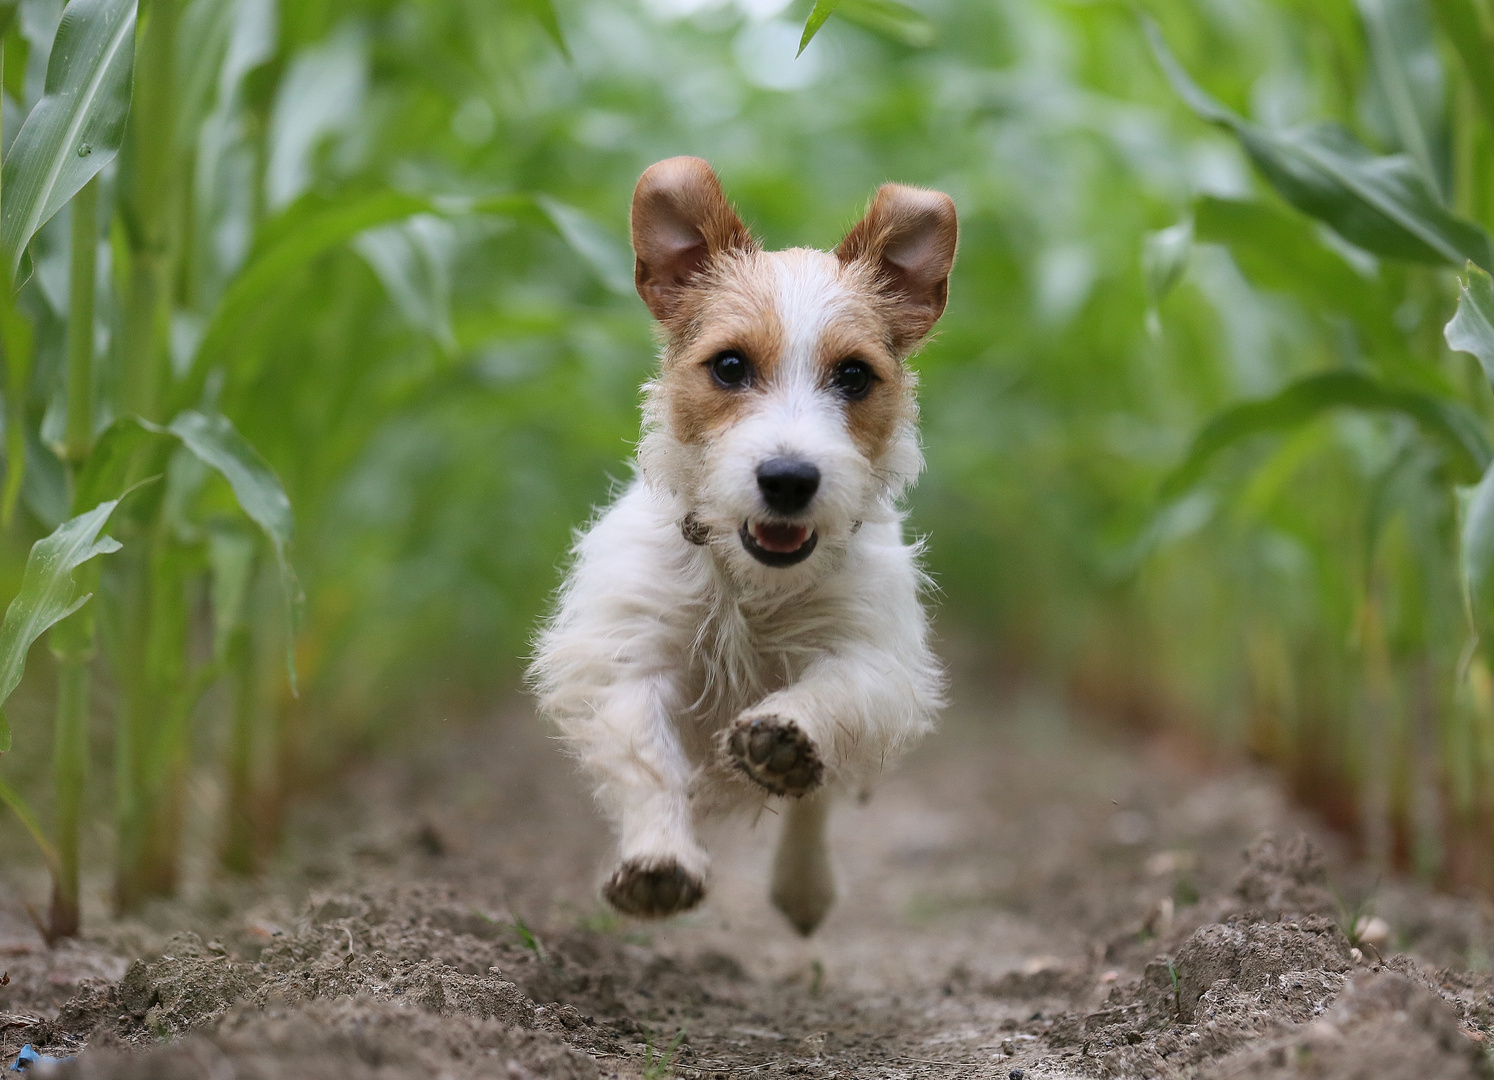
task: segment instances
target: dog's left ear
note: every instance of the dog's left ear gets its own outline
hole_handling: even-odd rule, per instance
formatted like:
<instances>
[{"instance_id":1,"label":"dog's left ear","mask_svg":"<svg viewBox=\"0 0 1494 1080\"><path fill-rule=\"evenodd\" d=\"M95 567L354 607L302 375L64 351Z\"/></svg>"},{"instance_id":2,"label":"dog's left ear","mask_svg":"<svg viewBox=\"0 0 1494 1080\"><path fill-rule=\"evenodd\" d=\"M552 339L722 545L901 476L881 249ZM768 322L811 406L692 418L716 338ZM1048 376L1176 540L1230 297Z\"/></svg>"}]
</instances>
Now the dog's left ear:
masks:
<instances>
[{"instance_id":1,"label":"dog's left ear","mask_svg":"<svg viewBox=\"0 0 1494 1080\"><path fill-rule=\"evenodd\" d=\"M942 192L889 183L879 188L862 220L852 228L835 251L842 263L861 261L873 265L880 285L897 300L899 316L893 328L894 345L900 353L913 349L929 331L945 308L958 235L957 215L953 201Z\"/></svg>"}]
</instances>

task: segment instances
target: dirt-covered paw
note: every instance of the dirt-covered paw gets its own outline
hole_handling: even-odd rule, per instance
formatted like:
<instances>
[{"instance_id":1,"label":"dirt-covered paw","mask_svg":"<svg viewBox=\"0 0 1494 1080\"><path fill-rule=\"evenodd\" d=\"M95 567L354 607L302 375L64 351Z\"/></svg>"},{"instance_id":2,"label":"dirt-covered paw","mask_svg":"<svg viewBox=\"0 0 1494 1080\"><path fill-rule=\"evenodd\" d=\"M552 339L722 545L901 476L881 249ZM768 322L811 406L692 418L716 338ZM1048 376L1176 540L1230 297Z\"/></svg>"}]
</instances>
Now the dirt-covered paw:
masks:
<instances>
[{"instance_id":1,"label":"dirt-covered paw","mask_svg":"<svg viewBox=\"0 0 1494 1080\"><path fill-rule=\"evenodd\" d=\"M691 909L701 901L705 891L703 881L685 870L672 860L646 863L633 860L624 863L615 871L604 886L604 896L611 905L622 913L643 918L660 918Z\"/></svg>"},{"instance_id":2,"label":"dirt-covered paw","mask_svg":"<svg viewBox=\"0 0 1494 1080\"><path fill-rule=\"evenodd\" d=\"M793 721L772 716L739 721L729 732L726 741L726 751L730 760L754 781L774 794L798 797L815 790L823 779L823 766L812 741Z\"/></svg>"}]
</instances>

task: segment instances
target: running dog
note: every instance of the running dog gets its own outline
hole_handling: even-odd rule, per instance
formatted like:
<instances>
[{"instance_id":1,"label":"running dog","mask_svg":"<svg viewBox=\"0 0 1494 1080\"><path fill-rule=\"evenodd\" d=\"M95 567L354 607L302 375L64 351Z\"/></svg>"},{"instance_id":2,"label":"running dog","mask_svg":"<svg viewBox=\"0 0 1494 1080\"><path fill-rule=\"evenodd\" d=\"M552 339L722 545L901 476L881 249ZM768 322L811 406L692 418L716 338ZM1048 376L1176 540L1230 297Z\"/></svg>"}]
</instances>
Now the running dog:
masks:
<instances>
[{"instance_id":1,"label":"running dog","mask_svg":"<svg viewBox=\"0 0 1494 1080\"><path fill-rule=\"evenodd\" d=\"M697 820L735 805L781 801L785 814L772 874L771 899L801 933L812 934L836 899L824 831L832 792L860 788L931 726L942 701L943 672L930 647L918 546L904 539L899 501L921 470L914 374L905 364L943 312L958 237L954 204L943 193L887 183L833 253L802 248L765 252L730 206L712 169L699 158L677 157L649 167L637 184L630 214L637 290L661 327L661 364L646 387L635 480L578 538L572 567L538 639L530 674L541 707L595 783L597 799L618 833L618 861L602 890L613 907L632 916L659 917L692 908L705 896L710 858L695 834Z\"/></svg>"}]
</instances>

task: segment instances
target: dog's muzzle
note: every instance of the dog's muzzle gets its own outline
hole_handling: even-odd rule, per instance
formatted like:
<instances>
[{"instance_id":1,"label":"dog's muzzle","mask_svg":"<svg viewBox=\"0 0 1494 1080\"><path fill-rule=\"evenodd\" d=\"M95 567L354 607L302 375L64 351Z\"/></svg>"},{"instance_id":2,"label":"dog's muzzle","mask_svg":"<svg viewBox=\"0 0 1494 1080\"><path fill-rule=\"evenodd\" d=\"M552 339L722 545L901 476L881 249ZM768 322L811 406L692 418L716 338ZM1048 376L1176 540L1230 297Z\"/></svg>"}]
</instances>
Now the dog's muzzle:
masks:
<instances>
[{"instance_id":1,"label":"dog's muzzle","mask_svg":"<svg viewBox=\"0 0 1494 1080\"><path fill-rule=\"evenodd\" d=\"M767 566L781 568L796 565L809 557L817 545L818 533L807 526L772 522L744 522L739 533L744 548L757 561Z\"/></svg>"}]
</instances>

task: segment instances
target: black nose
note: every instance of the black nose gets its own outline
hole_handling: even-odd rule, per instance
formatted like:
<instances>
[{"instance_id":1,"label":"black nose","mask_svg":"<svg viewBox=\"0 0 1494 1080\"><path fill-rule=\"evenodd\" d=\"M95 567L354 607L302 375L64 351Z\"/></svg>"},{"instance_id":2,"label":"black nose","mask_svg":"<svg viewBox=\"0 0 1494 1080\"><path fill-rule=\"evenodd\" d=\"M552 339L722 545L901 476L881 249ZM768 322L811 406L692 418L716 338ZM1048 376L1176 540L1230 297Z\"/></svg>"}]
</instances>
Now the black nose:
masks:
<instances>
[{"instance_id":1,"label":"black nose","mask_svg":"<svg viewBox=\"0 0 1494 1080\"><path fill-rule=\"evenodd\" d=\"M757 469L758 484L766 505L775 513L792 514L801 511L810 503L820 484L820 473L815 465L799 459L780 457L764 461Z\"/></svg>"}]
</instances>

